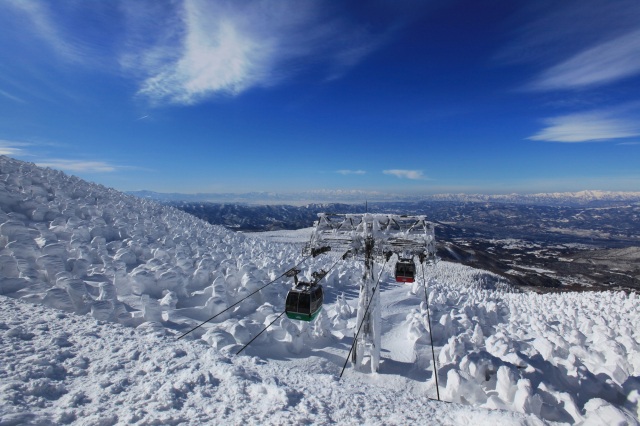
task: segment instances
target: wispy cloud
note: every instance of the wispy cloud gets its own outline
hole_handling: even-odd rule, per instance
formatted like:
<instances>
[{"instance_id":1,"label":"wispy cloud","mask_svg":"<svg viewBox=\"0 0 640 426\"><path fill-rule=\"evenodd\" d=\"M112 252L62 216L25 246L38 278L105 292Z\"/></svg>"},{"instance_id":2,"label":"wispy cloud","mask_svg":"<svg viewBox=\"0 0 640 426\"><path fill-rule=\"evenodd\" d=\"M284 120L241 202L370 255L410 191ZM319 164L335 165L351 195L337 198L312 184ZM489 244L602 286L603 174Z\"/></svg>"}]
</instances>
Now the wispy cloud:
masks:
<instances>
[{"instance_id":1,"label":"wispy cloud","mask_svg":"<svg viewBox=\"0 0 640 426\"><path fill-rule=\"evenodd\" d=\"M622 116L619 112L609 111L591 111L589 112L577 113L545 119L546 127L527 139L533 140L568 143L602 141L632 137L640 135L640 122L636 119L632 119Z\"/></svg>"},{"instance_id":2,"label":"wispy cloud","mask_svg":"<svg viewBox=\"0 0 640 426\"><path fill-rule=\"evenodd\" d=\"M551 66L562 62L601 43L611 40L640 29L638 18L640 11L640 3L636 0L617 0L613 2L609 0L564 0L560 2L554 2L551 8L547 2L523 2L507 22L512 28L509 42L501 51L497 52L496 59L504 63L513 63L532 62L539 66Z\"/></svg>"},{"instance_id":3,"label":"wispy cloud","mask_svg":"<svg viewBox=\"0 0 640 426\"><path fill-rule=\"evenodd\" d=\"M34 34L47 44L57 54L66 60L73 62L79 62L84 60L85 56L81 54L81 49L78 43L73 41L64 34L62 27L57 24L48 3L10 0L6 5L10 6L21 13L29 19L29 29L28 33Z\"/></svg>"},{"instance_id":4,"label":"wispy cloud","mask_svg":"<svg viewBox=\"0 0 640 426\"><path fill-rule=\"evenodd\" d=\"M535 90L569 89L602 85L640 73L640 30L636 30L616 38L593 46L546 70L529 86Z\"/></svg>"},{"instance_id":5,"label":"wispy cloud","mask_svg":"<svg viewBox=\"0 0 640 426\"><path fill-rule=\"evenodd\" d=\"M640 142L623 142L615 144L618 145L624 145L622 146L629 145L640 145Z\"/></svg>"},{"instance_id":6,"label":"wispy cloud","mask_svg":"<svg viewBox=\"0 0 640 426\"><path fill-rule=\"evenodd\" d=\"M335 78L354 66L384 42L385 34L373 34L365 28L352 24L338 14L332 14L335 8L319 3L289 1L271 2L244 2L185 0L178 12L179 18L169 30L176 36L164 36L165 44L146 51L136 66L154 65L146 70L148 74L138 93L156 102L168 102L178 104L192 104L215 95L236 95L252 87L268 87L279 83L285 78L312 67L324 69L330 78Z\"/></svg>"},{"instance_id":7,"label":"wispy cloud","mask_svg":"<svg viewBox=\"0 0 640 426\"><path fill-rule=\"evenodd\" d=\"M29 154L23 148L32 144L30 144L25 142L21 142L5 140L0 140L0 155L15 156L23 156Z\"/></svg>"},{"instance_id":8,"label":"wispy cloud","mask_svg":"<svg viewBox=\"0 0 640 426\"><path fill-rule=\"evenodd\" d=\"M111 172L132 167L114 165L104 161L81 160L73 159L50 158L37 152L40 148L48 146L57 146L57 144L47 143L37 143L16 141L4 140L0 140L0 155L5 155L15 157L28 157L37 165L43 167L48 167L73 172L95 172L100 173Z\"/></svg>"},{"instance_id":9,"label":"wispy cloud","mask_svg":"<svg viewBox=\"0 0 640 426\"><path fill-rule=\"evenodd\" d=\"M541 71L524 85L522 89L542 91L587 88L608 84L640 73L640 2L633 0L564 0L551 6L546 2L523 2L507 22L512 28L508 43L494 56L500 63L530 63Z\"/></svg>"},{"instance_id":10,"label":"wispy cloud","mask_svg":"<svg viewBox=\"0 0 640 426\"><path fill-rule=\"evenodd\" d=\"M4 96L6 98L11 100L15 102L22 103L26 103L26 101L22 99L3 90L0 90L0 95Z\"/></svg>"},{"instance_id":11,"label":"wispy cloud","mask_svg":"<svg viewBox=\"0 0 640 426\"><path fill-rule=\"evenodd\" d=\"M383 170L383 174L392 175L401 178L415 180L422 180L426 178L423 174L423 171L419 170L413 170L393 169L388 170Z\"/></svg>"},{"instance_id":12,"label":"wispy cloud","mask_svg":"<svg viewBox=\"0 0 640 426\"><path fill-rule=\"evenodd\" d=\"M74 172L96 172L100 173L116 171L118 167L102 161L86 161L80 160L58 159L49 159L36 162L36 165L43 167L47 167Z\"/></svg>"},{"instance_id":13,"label":"wispy cloud","mask_svg":"<svg viewBox=\"0 0 640 426\"><path fill-rule=\"evenodd\" d=\"M344 175L362 175L366 174L366 171L362 170L352 170L344 169L342 170L337 170L336 173Z\"/></svg>"}]
</instances>

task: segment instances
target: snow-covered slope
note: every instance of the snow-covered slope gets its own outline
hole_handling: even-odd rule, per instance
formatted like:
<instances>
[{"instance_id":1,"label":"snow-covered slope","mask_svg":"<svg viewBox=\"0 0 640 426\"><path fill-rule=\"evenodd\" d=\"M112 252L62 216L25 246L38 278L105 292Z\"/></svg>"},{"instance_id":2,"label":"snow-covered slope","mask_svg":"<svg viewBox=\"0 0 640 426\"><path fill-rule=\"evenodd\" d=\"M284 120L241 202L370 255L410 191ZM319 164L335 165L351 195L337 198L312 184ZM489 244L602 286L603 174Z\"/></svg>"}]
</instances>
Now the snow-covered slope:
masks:
<instances>
[{"instance_id":1,"label":"snow-covered slope","mask_svg":"<svg viewBox=\"0 0 640 426\"><path fill-rule=\"evenodd\" d=\"M208 224L179 211L7 157L0 157L0 294L23 300L0 299L1 384L0 423L164 423L288 423L407 424L437 422L448 424L539 424L539 419L584 424L637 424L640 372L639 298L621 293L571 293L542 295L518 293L496 275L444 262L427 271L431 316L441 397L455 405L429 401L436 395L423 286L396 285L388 269L382 271L383 338L381 371L376 376L348 369L341 381L337 379L356 329L354 307L363 266L351 260L340 262L325 279L326 307L313 324L280 318L239 356L232 355L282 312L289 283L279 280L178 342L176 337L262 286L301 260L299 234L242 235ZM305 276L333 264L336 259L327 254L303 263Z\"/></svg>"}]
</instances>

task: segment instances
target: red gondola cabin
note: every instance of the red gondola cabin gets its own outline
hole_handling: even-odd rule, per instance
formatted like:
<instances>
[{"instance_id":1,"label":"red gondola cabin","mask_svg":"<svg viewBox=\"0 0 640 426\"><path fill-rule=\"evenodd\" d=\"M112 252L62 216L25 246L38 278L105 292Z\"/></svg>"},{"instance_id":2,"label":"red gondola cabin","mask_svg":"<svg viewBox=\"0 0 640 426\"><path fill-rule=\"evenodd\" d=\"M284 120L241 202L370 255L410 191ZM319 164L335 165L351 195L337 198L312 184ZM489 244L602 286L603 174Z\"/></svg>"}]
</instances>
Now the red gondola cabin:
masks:
<instances>
[{"instance_id":1,"label":"red gondola cabin","mask_svg":"<svg viewBox=\"0 0 640 426\"><path fill-rule=\"evenodd\" d=\"M415 264L411 261L401 260L396 263L395 276L396 282L411 283L415 282Z\"/></svg>"}]
</instances>

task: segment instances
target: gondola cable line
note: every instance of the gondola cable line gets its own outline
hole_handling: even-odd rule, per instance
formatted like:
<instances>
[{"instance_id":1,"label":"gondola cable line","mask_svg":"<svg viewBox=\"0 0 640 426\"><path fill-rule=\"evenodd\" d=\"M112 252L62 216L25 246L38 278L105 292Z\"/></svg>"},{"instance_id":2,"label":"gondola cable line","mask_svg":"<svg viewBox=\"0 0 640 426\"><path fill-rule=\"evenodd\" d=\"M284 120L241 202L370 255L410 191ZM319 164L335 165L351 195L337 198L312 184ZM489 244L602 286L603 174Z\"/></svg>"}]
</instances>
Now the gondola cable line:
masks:
<instances>
[{"instance_id":1,"label":"gondola cable line","mask_svg":"<svg viewBox=\"0 0 640 426\"><path fill-rule=\"evenodd\" d=\"M425 297L427 312L430 339L434 370L434 373L436 385L436 389L438 401L440 401L439 389L438 380L437 361L435 357L434 347L432 334L432 330L430 316L429 300L427 288L427 283L425 277L425 270L424 272L425 266L423 262L422 269L424 288Z\"/></svg>"},{"instance_id":2,"label":"gondola cable line","mask_svg":"<svg viewBox=\"0 0 640 426\"><path fill-rule=\"evenodd\" d=\"M247 343L237 352L236 351L236 355L238 355L251 343L255 340L264 332L274 323L281 317L285 314L286 311L283 311L270 323L261 331Z\"/></svg>"},{"instance_id":3,"label":"gondola cable line","mask_svg":"<svg viewBox=\"0 0 640 426\"><path fill-rule=\"evenodd\" d=\"M234 307L263 289L277 281L281 278L285 276L290 271L296 268L308 259L312 255L310 254L302 259L301 261L292 268L289 269L279 276L268 283L259 288L230 306L193 328L177 338L179 340L202 326L208 322L214 319Z\"/></svg>"}]
</instances>

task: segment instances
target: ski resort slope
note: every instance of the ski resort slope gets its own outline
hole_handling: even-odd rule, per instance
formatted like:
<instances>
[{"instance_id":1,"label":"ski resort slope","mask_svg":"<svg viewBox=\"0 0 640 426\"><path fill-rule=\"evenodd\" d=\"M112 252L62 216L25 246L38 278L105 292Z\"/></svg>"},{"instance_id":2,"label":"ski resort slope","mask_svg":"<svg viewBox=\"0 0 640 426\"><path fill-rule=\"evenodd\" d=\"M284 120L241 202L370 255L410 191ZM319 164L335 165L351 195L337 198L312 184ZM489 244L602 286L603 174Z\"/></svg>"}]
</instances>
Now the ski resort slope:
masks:
<instances>
[{"instance_id":1,"label":"ski resort slope","mask_svg":"<svg viewBox=\"0 0 640 426\"><path fill-rule=\"evenodd\" d=\"M338 380L357 327L355 308L363 266L354 260L338 261L340 253L331 253L303 262L301 276L310 280L312 272L336 265L323 280L326 296L324 309L312 324L279 318L238 357L234 354L281 314L290 282L275 279L301 260L305 231L244 235L213 226L177 210L128 195L57 172L0 155L0 424L241 424L546 424L638 424L640 381L640 298L620 292L546 294L522 293L494 274L446 262L418 271L419 279L413 286L394 283L392 265L378 266L382 312L382 360L377 375L348 368ZM176 338L245 297L245 301L180 340ZM432 401L437 396L429 330L433 337L440 397L447 402ZM429 294L428 312L422 276L423 272ZM257 289L274 280L272 284L251 296Z\"/></svg>"}]
</instances>

